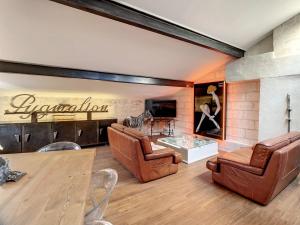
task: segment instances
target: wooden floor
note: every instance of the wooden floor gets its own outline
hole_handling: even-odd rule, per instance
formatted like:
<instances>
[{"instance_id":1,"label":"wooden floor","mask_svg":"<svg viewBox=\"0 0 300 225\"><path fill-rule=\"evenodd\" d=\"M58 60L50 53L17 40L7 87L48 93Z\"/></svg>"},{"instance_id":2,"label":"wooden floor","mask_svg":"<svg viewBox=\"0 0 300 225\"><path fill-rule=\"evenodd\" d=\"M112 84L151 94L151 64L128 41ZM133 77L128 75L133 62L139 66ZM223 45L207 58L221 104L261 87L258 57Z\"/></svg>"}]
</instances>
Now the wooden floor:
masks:
<instances>
[{"instance_id":1,"label":"wooden floor","mask_svg":"<svg viewBox=\"0 0 300 225\"><path fill-rule=\"evenodd\" d=\"M118 171L119 177L119 181L110 201L105 218L115 225L227 225L231 224L240 225L300 225L300 176L273 200L268 206L261 206L246 199L222 187L212 183L210 172L205 167L205 160L188 165L182 163L177 174L144 184L139 183L134 177L115 160L113 159L108 147L97 147L97 155L94 164L94 170L106 168L112 168Z\"/></svg>"}]
</instances>

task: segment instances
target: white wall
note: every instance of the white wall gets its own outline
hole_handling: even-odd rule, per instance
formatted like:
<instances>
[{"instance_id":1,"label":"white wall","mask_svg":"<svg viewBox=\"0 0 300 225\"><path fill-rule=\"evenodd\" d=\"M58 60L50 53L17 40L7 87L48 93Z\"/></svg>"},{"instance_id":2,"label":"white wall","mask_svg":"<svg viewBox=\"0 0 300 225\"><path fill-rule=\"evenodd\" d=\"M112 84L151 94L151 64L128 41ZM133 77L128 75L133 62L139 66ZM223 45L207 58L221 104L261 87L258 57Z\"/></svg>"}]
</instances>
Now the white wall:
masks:
<instances>
[{"instance_id":1,"label":"white wall","mask_svg":"<svg viewBox=\"0 0 300 225\"><path fill-rule=\"evenodd\" d=\"M292 120L291 123L291 130L300 131L300 75L296 76L289 76L277 78L267 78L261 79L260 97L259 130L259 140L262 140L275 137L280 135L286 133L288 128L287 121L287 94L289 93L291 96L291 106L292 110L291 115Z\"/></svg>"}]
</instances>

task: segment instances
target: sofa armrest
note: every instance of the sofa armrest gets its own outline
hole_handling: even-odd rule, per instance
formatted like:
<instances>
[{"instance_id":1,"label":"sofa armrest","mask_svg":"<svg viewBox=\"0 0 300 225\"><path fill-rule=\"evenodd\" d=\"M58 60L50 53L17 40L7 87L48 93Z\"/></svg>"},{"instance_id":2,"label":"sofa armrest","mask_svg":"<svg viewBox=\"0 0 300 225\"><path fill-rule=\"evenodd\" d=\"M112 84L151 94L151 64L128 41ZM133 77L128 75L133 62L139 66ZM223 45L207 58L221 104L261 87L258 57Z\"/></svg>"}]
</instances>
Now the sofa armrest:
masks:
<instances>
[{"instance_id":1,"label":"sofa armrest","mask_svg":"<svg viewBox=\"0 0 300 225\"><path fill-rule=\"evenodd\" d=\"M175 151L174 159L174 163L177 164L181 162L182 162L182 155L180 153L176 152Z\"/></svg>"},{"instance_id":2,"label":"sofa armrest","mask_svg":"<svg viewBox=\"0 0 300 225\"><path fill-rule=\"evenodd\" d=\"M210 159L206 162L206 165L207 169L211 170L213 172L220 172L219 169L219 164L217 162L217 157Z\"/></svg>"},{"instance_id":3,"label":"sofa armrest","mask_svg":"<svg viewBox=\"0 0 300 225\"><path fill-rule=\"evenodd\" d=\"M263 175L264 170L260 168L251 166L249 164L245 164L237 161L233 161L225 158L219 158L218 156L217 160L217 164L220 164L220 169L221 167L221 165L225 165L233 167L250 173L258 175Z\"/></svg>"},{"instance_id":4,"label":"sofa armrest","mask_svg":"<svg viewBox=\"0 0 300 225\"><path fill-rule=\"evenodd\" d=\"M164 148L166 149L157 150L150 154L146 154L145 157L146 160L153 160L166 157L173 157L173 159L174 163L178 163L181 162L182 159L180 154L175 152L174 150L169 148Z\"/></svg>"}]
</instances>

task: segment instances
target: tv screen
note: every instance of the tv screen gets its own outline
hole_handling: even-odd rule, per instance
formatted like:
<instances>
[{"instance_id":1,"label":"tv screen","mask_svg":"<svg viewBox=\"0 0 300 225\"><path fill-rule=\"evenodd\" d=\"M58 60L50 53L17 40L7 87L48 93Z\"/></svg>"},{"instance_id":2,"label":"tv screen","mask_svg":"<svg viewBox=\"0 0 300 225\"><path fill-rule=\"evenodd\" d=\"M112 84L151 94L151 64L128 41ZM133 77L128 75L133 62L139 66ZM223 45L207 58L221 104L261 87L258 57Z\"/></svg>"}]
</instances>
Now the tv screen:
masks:
<instances>
[{"instance_id":1,"label":"tv screen","mask_svg":"<svg viewBox=\"0 0 300 225\"><path fill-rule=\"evenodd\" d=\"M152 100L150 99L145 101L145 110L149 110L151 113L153 117L176 117L176 100Z\"/></svg>"}]
</instances>

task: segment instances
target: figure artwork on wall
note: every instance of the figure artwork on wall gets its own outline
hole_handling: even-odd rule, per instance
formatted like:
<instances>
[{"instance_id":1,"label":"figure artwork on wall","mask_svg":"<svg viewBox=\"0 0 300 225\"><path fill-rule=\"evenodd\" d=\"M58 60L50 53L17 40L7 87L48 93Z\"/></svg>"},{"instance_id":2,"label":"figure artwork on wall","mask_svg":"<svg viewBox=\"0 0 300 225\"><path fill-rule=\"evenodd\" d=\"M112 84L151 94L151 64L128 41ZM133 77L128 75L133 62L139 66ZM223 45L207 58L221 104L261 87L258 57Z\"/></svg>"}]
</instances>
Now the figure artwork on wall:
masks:
<instances>
[{"instance_id":1,"label":"figure artwork on wall","mask_svg":"<svg viewBox=\"0 0 300 225\"><path fill-rule=\"evenodd\" d=\"M225 100L224 98L225 88L225 84L222 80L222 82L217 82L201 84L195 84L194 91L194 103L195 101L194 110L194 133L201 135L206 136L212 137L220 139L224 139L224 120L223 122L224 114L223 116L224 110L224 104Z\"/></svg>"}]
</instances>

